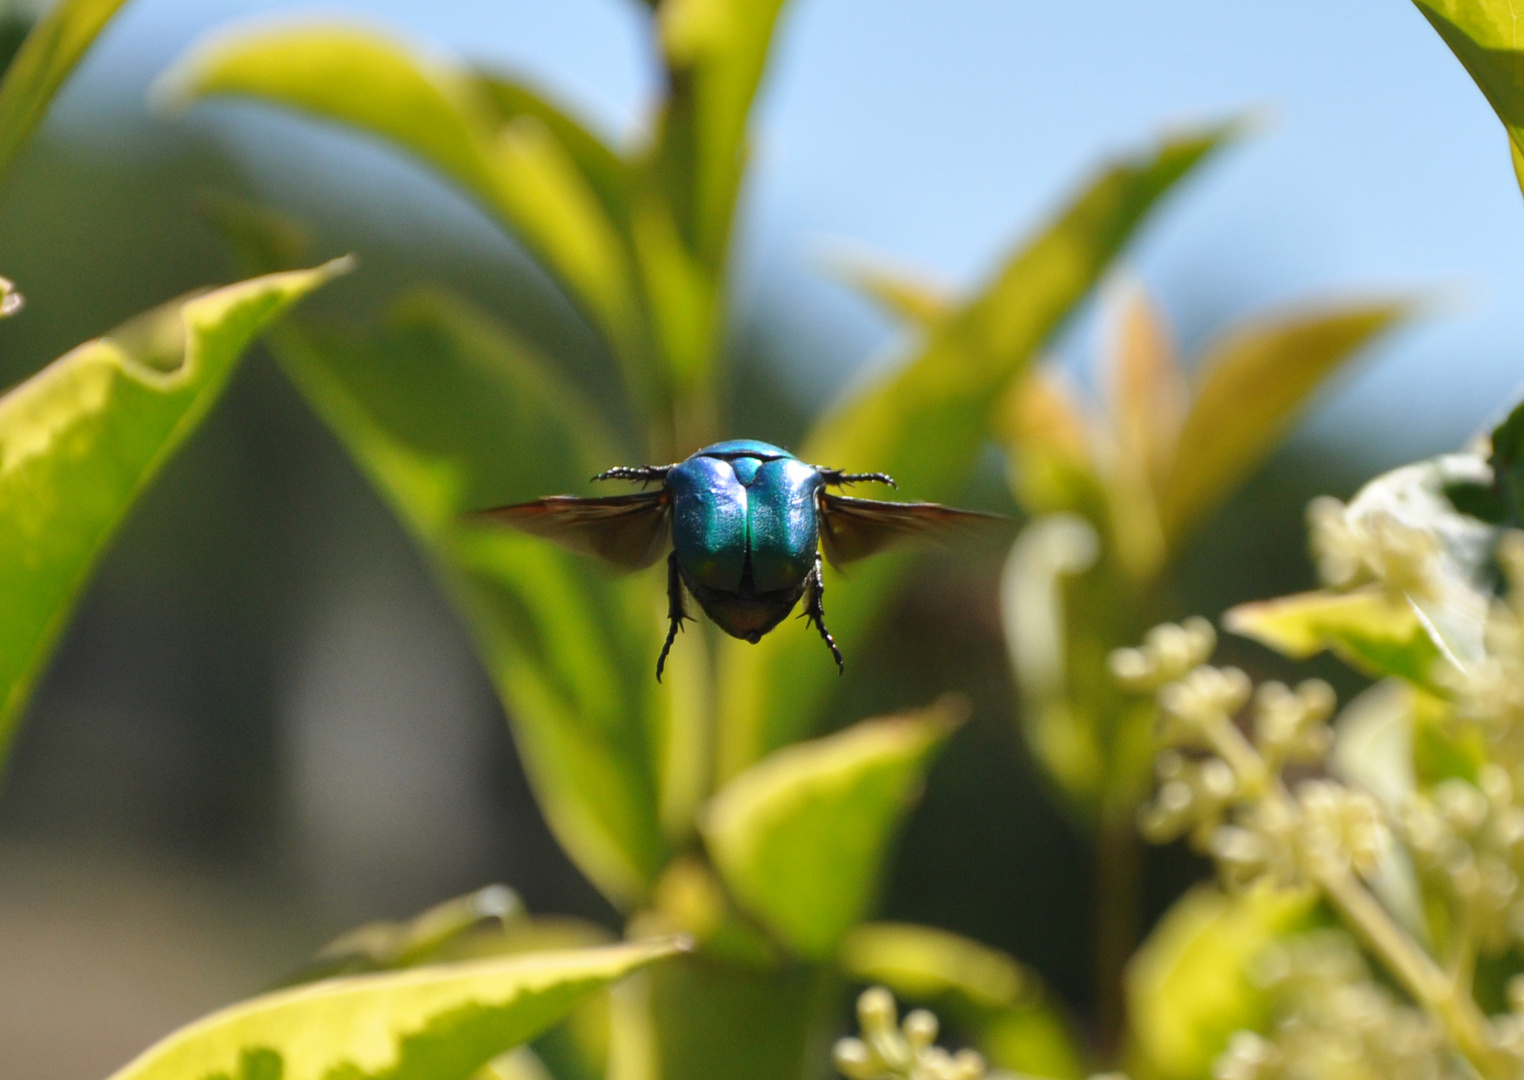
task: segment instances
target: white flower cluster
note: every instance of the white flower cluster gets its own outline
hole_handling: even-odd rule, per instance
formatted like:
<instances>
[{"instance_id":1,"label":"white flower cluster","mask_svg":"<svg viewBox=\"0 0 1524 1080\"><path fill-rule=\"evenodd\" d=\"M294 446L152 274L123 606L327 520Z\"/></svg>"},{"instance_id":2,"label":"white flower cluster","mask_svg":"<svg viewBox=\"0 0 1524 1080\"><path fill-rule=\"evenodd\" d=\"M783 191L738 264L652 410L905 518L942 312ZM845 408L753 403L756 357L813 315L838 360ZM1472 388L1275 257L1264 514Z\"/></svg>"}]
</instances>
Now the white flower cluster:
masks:
<instances>
[{"instance_id":1,"label":"white flower cluster","mask_svg":"<svg viewBox=\"0 0 1524 1080\"><path fill-rule=\"evenodd\" d=\"M1307 513L1312 554L1321 579L1330 586L1342 589L1377 581L1394 592L1425 596L1435 592L1439 547L1431 533L1412 526L1389 513L1351 514L1344 503L1326 495L1311 501Z\"/></svg>"},{"instance_id":2,"label":"white flower cluster","mask_svg":"<svg viewBox=\"0 0 1524 1080\"><path fill-rule=\"evenodd\" d=\"M850 1080L982 1080L986 1071L985 1060L976 1051L965 1049L953 1054L936 1045L939 1026L936 1016L925 1009L912 1010L900 1024L893 996L883 987L873 987L863 992L856 1003L861 1038L843 1038L835 1044L832 1057L837 1070Z\"/></svg>"},{"instance_id":3,"label":"white flower cluster","mask_svg":"<svg viewBox=\"0 0 1524 1080\"><path fill-rule=\"evenodd\" d=\"M1155 763L1159 784L1154 798L1140 813L1140 828L1149 840L1162 843L1187 834L1194 848L1215 858L1226 885L1240 888L1265 876L1283 885L1300 885L1332 863L1367 875L1374 870L1385 840L1380 804L1366 792L1326 779L1308 779L1288 793L1280 776L1286 764L1321 762L1333 743L1328 721L1335 703L1332 690L1322 681L1310 680L1293 689L1271 681L1254 690L1247 676L1237 669L1200 666L1156 690L1161 709L1159 735L1163 749ZM1234 720L1253 695L1252 740L1245 737Z\"/></svg>"},{"instance_id":4,"label":"white flower cluster","mask_svg":"<svg viewBox=\"0 0 1524 1080\"><path fill-rule=\"evenodd\" d=\"M1515 787L1503 767L1489 763L1480 768L1476 785L1454 777L1441 782L1426 796L1413 796L1399 814L1399 834L1429 888L1448 900L1454 922L1486 952L1496 952L1524 939L1524 897L1520 897L1520 874L1524 869L1524 809L1516 801Z\"/></svg>"},{"instance_id":5,"label":"white flower cluster","mask_svg":"<svg viewBox=\"0 0 1524 1080\"><path fill-rule=\"evenodd\" d=\"M1445 666L1435 670L1438 679L1453 696L1458 718L1476 725L1498 749L1502 758L1514 769L1524 764L1524 533L1509 531L1501 535L1494 554L1508 586L1506 599L1493 600L1488 608L1483 636L1483 656L1461 668Z\"/></svg>"},{"instance_id":6,"label":"white flower cluster","mask_svg":"<svg viewBox=\"0 0 1524 1080\"><path fill-rule=\"evenodd\" d=\"M1465 1074L1458 1069L1438 1026L1421 1011L1399 1002L1390 991L1376 983L1350 937L1340 930L1325 930L1282 942L1268 950L1255 965L1252 976L1271 1002L1271 1021L1266 1035L1240 1030L1213 1067L1213 1080L1459 1080Z\"/></svg>"},{"instance_id":7,"label":"white flower cluster","mask_svg":"<svg viewBox=\"0 0 1524 1080\"><path fill-rule=\"evenodd\" d=\"M1116 649L1108 658L1111 675L1126 689L1139 693L1154 693L1160 686L1178 679L1210 657L1216 646L1216 634L1210 622L1202 617L1190 617L1178 625L1167 623L1155 627L1148 632L1141 647Z\"/></svg>"}]
</instances>

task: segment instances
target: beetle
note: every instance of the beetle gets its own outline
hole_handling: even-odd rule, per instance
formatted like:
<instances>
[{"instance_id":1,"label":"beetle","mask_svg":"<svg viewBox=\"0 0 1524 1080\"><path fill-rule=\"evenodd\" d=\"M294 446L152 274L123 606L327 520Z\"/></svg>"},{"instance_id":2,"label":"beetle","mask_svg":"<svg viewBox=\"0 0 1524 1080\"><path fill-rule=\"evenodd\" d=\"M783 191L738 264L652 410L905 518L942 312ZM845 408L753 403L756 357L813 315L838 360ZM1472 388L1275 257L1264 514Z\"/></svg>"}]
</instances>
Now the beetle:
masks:
<instances>
[{"instance_id":1,"label":"beetle","mask_svg":"<svg viewBox=\"0 0 1524 1080\"><path fill-rule=\"evenodd\" d=\"M816 627L842 672L845 660L824 621L821 547L834 566L869 556L900 539L1006 520L998 516L922 502L904 503L852 498L826 489L868 481L898 486L884 473L852 473L805 463L779 446L743 438L715 443L670 466L613 467L591 479L640 481L642 492L604 497L551 496L479 512L478 517L499 521L631 571L649 566L667 552L668 632L656 665L658 682L675 637L687 620L684 589L725 633L755 644L804 600L803 616Z\"/></svg>"}]
</instances>

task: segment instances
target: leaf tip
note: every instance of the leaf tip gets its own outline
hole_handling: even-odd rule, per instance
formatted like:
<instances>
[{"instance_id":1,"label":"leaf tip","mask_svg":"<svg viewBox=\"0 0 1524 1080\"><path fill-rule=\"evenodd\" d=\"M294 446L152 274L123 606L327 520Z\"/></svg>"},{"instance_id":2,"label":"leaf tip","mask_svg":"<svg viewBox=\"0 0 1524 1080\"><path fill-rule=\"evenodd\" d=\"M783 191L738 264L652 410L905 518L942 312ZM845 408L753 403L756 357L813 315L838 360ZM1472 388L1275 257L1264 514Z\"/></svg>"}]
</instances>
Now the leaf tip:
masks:
<instances>
[{"instance_id":1,"label":"leaf tip","mask_svg":"<svg viewBox=\"0 0 1524 1080\"><path fill-rule=\"evenodd\" d=\"M359 260L352 252L332 259L315 268L314 272L322 277L325 281L352 273L359 265Z\"/></svg>"}]
</instances>

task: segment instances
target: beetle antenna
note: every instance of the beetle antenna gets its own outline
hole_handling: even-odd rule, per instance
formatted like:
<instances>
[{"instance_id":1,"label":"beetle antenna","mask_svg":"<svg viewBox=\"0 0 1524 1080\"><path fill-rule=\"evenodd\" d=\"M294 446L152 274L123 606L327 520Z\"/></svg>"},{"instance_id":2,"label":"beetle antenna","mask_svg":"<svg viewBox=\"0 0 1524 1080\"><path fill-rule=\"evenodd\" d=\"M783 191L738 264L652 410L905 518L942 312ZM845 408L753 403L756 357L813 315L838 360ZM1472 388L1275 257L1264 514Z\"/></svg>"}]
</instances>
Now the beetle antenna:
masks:
<instances>
[{"instance_id":1,"label":"beetle antenna","mask_svg":"<svg viewBox=\"0 0 1524 1080\"><path fill-rule=\"evenodd\" d=\"M828 469L822 471L825 482L830 485L836 486L849 485L860 482L876 482L885 484L898 491L898 486L892 477L882 472L862 473L846 473L840 470Z\"/></svg>"}]
</instances>

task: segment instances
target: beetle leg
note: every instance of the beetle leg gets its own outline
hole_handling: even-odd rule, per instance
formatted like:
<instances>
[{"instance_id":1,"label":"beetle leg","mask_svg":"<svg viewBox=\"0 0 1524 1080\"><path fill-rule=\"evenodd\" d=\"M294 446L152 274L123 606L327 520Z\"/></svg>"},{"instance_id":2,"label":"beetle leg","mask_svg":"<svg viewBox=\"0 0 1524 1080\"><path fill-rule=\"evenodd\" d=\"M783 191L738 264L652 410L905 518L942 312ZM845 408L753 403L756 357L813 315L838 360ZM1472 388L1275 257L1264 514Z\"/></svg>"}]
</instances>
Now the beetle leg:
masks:
<instances>
[{"instance_id":1,"label":"beetle leg","mask_svg":"<svg viewBox=\"0 0 1524 1080\"><path fill-rule=\"evenodd\" d=\"M667 475L674 466L648 466L617 467L609 469L591 478L594 481L616 479L637 481L643 484L665 481Z\"/></svg>"},{"instance_id":2,"label":"beetle leg","mask_svg":"<svg viewBox=\"0 0 1524 1080\"><path fill-rule=\"evenodd\" d=\"M824 621L823 596L823 574L821 557L817 552L814 568L807 580L803 615L809 622L814 624L831 652L838 666L838 674L844 673L844 662L843 657L832 635L827 628Z\"/></svg>"},{"instance_id":3,"label":"beetle leg","mask_svg":"<svg viewBox=\"0 0 1524 1080\"><path fill-rule=\"evenodd\" d=\"M668 555L668 572L669 630L657 662L656 677L660 683L665 663L670 649L684 621L690 621L690 617L686 614L683 596L683 588L677 558L677 554L675 550Z\"/></svg>"},{"instance_id":4,"label":"beetle leg","mask_svg":"<svg viewBox=\"0 0 1524 1080\"><path fill-rule=\"evenodd\" d=\"M883 483L897 490L898 486L891 476L881 472L865 473L846 473L838 469L822 469L820 471L825 483L834 486L840 486L869 481Z\"/></svg>"}]
</instances>

